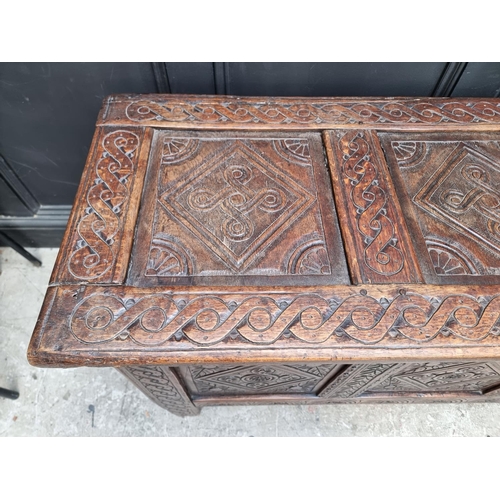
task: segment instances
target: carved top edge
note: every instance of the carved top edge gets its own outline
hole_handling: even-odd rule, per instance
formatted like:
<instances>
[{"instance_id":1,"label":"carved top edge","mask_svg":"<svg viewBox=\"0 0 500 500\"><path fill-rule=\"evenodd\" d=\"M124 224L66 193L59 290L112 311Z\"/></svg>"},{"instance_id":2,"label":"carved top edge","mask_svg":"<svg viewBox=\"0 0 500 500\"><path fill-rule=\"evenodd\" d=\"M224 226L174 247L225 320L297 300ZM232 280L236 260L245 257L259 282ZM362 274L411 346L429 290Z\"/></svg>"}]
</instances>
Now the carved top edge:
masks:
<instances>
[{"instance_id":1,"label":"carved top edge","mask_svg":"<svg viewBox=\"0 0 500 500\"><path fill-rule=\"evenodd\" d=\"M377 98L369 99L357 97L338 98L330 97L279 97L205 96L173 94L117 94L105 98L97 124L140 124L158 127L187 128L238 128L252 129L264 126L288 129L302 128L317 129L339 126L375 126L383 128L396 126L406 128L434 127L438 125L487 129L496 124L500 124L500 98L481 99L473 98Z\"/></svg>"},{"instance_id":2,"label":"carved top edge","mask_svg":"<svg viewBox=\"0 0 500 500\"><path fill-rule=\"evenodd\" d=\"M191 287L185 292L117 286L89 287L59 287L46 300L28 351L29 362L37 366L96 365L128 365L141 361L148 364L163 364L193 362L234 362L238 360L299 360L321 361L325 360L422 359L479 357L497 359L500 355L500 290L493 286L477 288L418 285L401 286L374 285L358 287L341 286L325 287L314 292L306 287L291 287L274 295L265 289L241 292L209 290Z\"/></svg>"}]
</instances>

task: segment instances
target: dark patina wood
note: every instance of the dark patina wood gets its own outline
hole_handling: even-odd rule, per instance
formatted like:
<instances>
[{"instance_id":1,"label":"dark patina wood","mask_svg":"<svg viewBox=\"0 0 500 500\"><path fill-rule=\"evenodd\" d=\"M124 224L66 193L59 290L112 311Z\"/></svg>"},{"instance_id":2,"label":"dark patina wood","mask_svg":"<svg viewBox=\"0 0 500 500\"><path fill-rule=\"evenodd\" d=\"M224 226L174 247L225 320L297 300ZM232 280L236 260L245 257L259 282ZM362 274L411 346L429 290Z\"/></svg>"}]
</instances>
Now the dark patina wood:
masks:
<instances>
[{"instance_id":1,"label":"dark patina wood","mask_svg":"<svg viewBox=\"0 0 500 500\"><path fill-rule=\"evenodd\" d=\"M279 99L160 95L117 95L104 102L74 208L28 351L29 362L37 366L115 366L159 405L179 415L196 415L202 406L225 404L300 404L500 400L500 100L424 99Z\"/></svg>"}]
</instances>

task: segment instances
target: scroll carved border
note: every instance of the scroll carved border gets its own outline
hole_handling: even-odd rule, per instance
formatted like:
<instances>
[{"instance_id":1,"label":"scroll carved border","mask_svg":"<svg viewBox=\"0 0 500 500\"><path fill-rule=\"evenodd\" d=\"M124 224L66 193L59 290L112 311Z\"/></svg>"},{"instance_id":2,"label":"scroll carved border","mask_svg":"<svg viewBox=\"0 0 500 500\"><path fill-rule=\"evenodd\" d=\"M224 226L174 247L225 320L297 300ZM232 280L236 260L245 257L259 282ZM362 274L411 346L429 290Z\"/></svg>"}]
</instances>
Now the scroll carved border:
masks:
<instances>
[{"instance_id":1,"label":"scroll carved border","mask_svg":"<svg viewBox=\"0 0 500 500\"><path fill-rule=\"evenodd\" d=\"M354 125L359 128L367 125L381 127L407 124L411 126L496 124L500 123L500 102L494 99L385 99L368 101L320 98L304 98L299 101L290 99L268 100L256 98L206 98L201 101L192 96L116 95L105 103L101 117L102 123L138 123L159 126L171 126L188 127L218 124L223 125L243 125L247 128L258 127L264 124L269 126L318 128L328 126L339 126Z\"/></svg>"},{"instance_id":2,"label":"scroll carved border","mask_svg":"<svg viewBox=\"0 0 500 500\"><path fill-rule=\"evenodd\" d=\"M413 254L409 235L404 224L401 210L387 171L383 156L374 133L370 131L348 130L340 130L333 132L325 133L326 146L334 179L334 189L338 199L343 201L338 208L339 216L345 216L346 222L341 228L345 239L352 243L346 247L348 252L352 250L354 254L350 260L358 263L353 269L357 282L418 282L422 280L416 259Z\"/></svg>"},{"instance_id":3,"label":"scroll carved border","mask_svg":"<svg viewBox=\"0 0 500 500\"><path fill-rule=\"evenodd\" d=\"M171 339L186 340L195 345L215 345L227 340L230 336L240 338L242 342L260 345L272 345L284 336L296 343L321 344L334 336L342 338L345 344L375 345L386 339L404 338L414 344L431 344L439 336L460 339L466 342L479 343L491 336L500 336L500 295L480 299L463 293L429 298L419 293L403 293L379 300L367 294L352 295L346 298L308 293L297 294L290 299L280 301L264 294L244 297L240 302L226 300L220 295L202 295L192 298L187 303L176 301L172 294L145 294L140 297L121 298L109 292L92 294L76 305L69 318L70 331L78 341L89 344L118 343L128 339L143 346L161 346Z\"/></svg>"},{"instance_id":4,"label":"scroll carved border","mask_svg":"<svg viewBox=\"0 0 500 500\"><path fill-rule=\"evenodd\" d=\"M83 201L75 206L65 235L66 246L64 252L61 252L51 282L83 282L120 283L124 278L126 263L121 262L120 253L125 254L132 241L131 237L124 237L126 225L134 225L138 199L142 185L143 173L137 173L138 166L141 161L140 155L144 153L144 132L140 129L119 129L110 127L100 130L90 153L86 168L87 175L82 182L76 199Z\"/></svg>"}]
</instances>

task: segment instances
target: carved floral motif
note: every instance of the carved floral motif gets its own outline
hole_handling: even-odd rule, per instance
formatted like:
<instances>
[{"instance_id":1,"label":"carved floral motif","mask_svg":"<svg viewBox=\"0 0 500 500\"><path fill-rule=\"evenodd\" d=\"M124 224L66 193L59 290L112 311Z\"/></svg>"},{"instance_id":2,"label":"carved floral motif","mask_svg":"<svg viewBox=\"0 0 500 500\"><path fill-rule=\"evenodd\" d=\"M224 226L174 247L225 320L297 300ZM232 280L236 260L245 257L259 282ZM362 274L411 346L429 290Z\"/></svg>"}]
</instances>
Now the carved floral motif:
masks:
<instances>
[{"instance_id":1,"label":"carved floral motif","mask_svg":"<svg viewBox=\"0 0 500 500\"><path fill-rule=\"evenodd\" d=\"M462 252L461 252L456 248L434 239L427 239L426 243L429 254L437 275L462 275L471 274L475 275L480 274L472 261Z\"/></svg>"},{"instance_id":2,"label":"carved floral motif","mask_svg":"<svg viewBox=\"0 0 500 500\"><path fill-rule=\"evenodd\" d=\"M466 266L449 252L440 249L432 248L428 248L429 253L437 275L459 275L470 274Z\"/></svg>"},{"instance_id":3,"label":"carved floral motif","mask_svg":"<svg viewBox=\"0 0 500 500\"><path fill-rule=\"evenodd\" d=\"M391 375L375 386L370 387L369 392L375 392L442 391L480 391L490 386L500 384L500 370L494 364L474 362L437 362L415 363L401 366L399 370Z\"/></svg>"},{"instance_id":4,"label":"carved floral motif","mask_svg":"<svg viewBox=\"0 0 500 500\"><path fill-rule=\"evenodd\" d=\"M188 275L192 274L192 264L191 259L185 250L177 243L173 241L166 235L160 233L153 238L150 248L146 272L146 276L173 276Z\"/></svg>"},{"instance_id":5,"label":"carved floral motif","mask_svg":"<svg viewBox=\"0 0 500 500\"><path fill-rule=\"evenodd\" d=\"M182 161L195 154L199 146L199 141L195 139L189 138L165 137L163 141L161 164L173 164Z\"/></svg>"},{"instance_id":6,"label":"carved floral motif","mask_svg":"<svg viewBox=\"0 0 500 500\"><path fill-rule=\"evenodd\" d=\"M306 139L296 139L285 139L273 141L275 151L284 159L302 166L311 166L311 159L309 145L309 141Z\"/></svg>"},{"instance_id":7,"label":"carved floral motif","mask_svg":"<svg viewBox=\"0 0 500 500\"><path fill-rule=\"evenodd\" d=\"M293 253L289 260L288 267L288 271L290 274L313 275L326 275L331 274L331 268L327 252L323 240L312 240L298 246L298 247Z\"/></svg>"},{"instance_id":8,"label":"carved floral motif","mask_svg":"<svg viewBox=\"0 0 500 500\"><path fill-rule=\"evenodd\" d=\"M425 141L399 141L391 143L393 149L399 166L405 168L413 167L419 164L425 155L427 150Z\"/></svg>"}]
</instances>

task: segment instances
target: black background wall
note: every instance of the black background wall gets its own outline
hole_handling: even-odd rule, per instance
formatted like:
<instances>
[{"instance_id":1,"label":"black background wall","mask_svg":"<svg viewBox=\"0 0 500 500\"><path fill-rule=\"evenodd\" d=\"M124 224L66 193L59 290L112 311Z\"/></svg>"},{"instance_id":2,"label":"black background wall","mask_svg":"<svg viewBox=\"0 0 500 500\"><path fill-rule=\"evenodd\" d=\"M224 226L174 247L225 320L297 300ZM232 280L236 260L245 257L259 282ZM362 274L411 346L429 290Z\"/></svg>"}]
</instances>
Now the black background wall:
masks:
<instances>
[{"instance_id":1,"label":"black background wall","mask_svg":"<svg viewBox=\"0 0 500 500\"><path fill-rule=\"evenodd\" d=\"M97 115L104 97L113 93L181 93L290 96L414 96L498 97L500 93L500 63L0 63L0 229L25 246L59 246L91 141Z\"/></svg>"}]
</instances>

